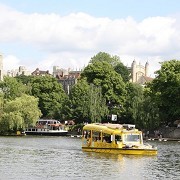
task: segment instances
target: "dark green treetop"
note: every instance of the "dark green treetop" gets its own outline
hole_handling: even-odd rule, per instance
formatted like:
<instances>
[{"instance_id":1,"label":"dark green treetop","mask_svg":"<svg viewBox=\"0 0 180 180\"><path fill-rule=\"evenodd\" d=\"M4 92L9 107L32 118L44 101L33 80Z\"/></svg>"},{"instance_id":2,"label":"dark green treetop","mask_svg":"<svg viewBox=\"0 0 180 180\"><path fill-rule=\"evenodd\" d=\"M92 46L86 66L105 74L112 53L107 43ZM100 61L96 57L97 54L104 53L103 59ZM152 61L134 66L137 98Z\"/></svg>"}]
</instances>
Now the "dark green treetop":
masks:
<instances>
[{"instance_id":1,"label":"dark green treetop","mask_svg":"<svg viewBox=\"0 0 180 180\"><path fill-rule=\"evenodd\" d=\"M156 97L156 101L160 110L160 114L162 122L166 124L171 123L171 124L176 120L180 118L180 61L178 60L169 60L171 61L166 61L161 63L161 69L156 72L156 77L150 85L149 85L152 91L152 92Z\"/></svg>"},{"instance_id":2,"label":"dark green treetop","mask_svg":"<svg viewBox=\"0 0 180 180\"><path fill-rule=\"evenodd\" d=\"M31 79L32 93L32 95L39 98L39 107L43 115L43 117L50 118L62 118L62 116L61 111L63 107L62 106L64 102L67 97L65 96L67 96L64 91L61 84L57 82L57 79L53 77L46 75L48 76L35 76L35 77Z\"/></svg>"}]
</instances>

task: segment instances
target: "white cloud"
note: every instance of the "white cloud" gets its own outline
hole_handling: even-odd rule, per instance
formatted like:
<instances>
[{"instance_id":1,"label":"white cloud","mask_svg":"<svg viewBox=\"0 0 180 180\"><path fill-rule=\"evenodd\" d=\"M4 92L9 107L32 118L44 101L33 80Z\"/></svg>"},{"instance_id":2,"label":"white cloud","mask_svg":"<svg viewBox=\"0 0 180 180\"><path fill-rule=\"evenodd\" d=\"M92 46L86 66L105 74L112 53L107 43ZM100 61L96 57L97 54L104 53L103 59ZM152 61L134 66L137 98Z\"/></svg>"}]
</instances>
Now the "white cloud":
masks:
<instances>
[{"instance_id":1,"label":"white cloud","mask_svg":"<svg viewBox=\"0 0 180 180\"><path fill-rule=\"evenodd\" d=\"M18 69L18 68L20 65L20 59L19 59L13 55L10 55L3 57L3 69L7 70Z\"/></svg>"},{"instance_id":2,"label":"white cloud","mask_svg":"<svg viewBox=\"0 0 180 180\"><path fill-rule=\"evenodd\" d=\"M70 68L78 69L87 64L91 57L100 51L104 51L112 55L118 55L126 66L127 63L130 66L134 58L141 62L143 65L148 59L151 69L151 73L159 68L159 62L168 59L178 58L180 54L179 50L180 44L180 24L178 16L170 17L149 17L140 22L135 21L131 16L124 19L97 18L81 12L77 13L73 13L66 16L61 16L58 14L40 14L36 13L32 14L27 14L19 12L6 6L0 5L0 27L1 31L0 36L0 44L5 43L10 43L19 42L24 44L24 48L29 45L33 46L38 51L46 54L38 61L32 61L31 69L38 67L47 70L47 69L51 70L53 65L57 65L63 68L72 67ZM5 58L4 67L8 67L9 70L11 66L10 60L14 62L12 66L18 66L20 63L25 65L28 64L25 60L15 58L16 54L12 55L7 55Z\"/></svg>"}]
</instances>

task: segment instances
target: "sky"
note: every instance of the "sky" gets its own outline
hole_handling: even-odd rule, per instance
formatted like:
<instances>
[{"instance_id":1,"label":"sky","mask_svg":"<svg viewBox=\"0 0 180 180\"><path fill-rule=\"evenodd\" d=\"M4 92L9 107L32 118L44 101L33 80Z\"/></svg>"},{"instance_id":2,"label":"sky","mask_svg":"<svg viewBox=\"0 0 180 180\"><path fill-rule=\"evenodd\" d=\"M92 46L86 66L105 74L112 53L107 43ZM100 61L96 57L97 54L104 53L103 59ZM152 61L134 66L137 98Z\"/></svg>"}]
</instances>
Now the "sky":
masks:
<instances>
[{"instance_id":1,"label":"sky","mask_svg":"<svg viewBox=\"0 0 180 180\"><path fill-rule=\"evenodd\" d=\"M37 68L41 70L49 70L51 73L54 65L64 69L70 68L73 70L79 70L85 67L93 56L100 52L106 52L113 56L119 56L124 65L129 67L134 59L143 66L148 60L150 67L150 71L149 76L154 76L154 72L160 68L160 62L175 59L179 60L180 52L180 0L86 0L0 0L0 52L3 56L3 65L5 71L14 69L18 69L19 66L25 66L28 70L33 71Z\"/></svg>"}]
</instances>

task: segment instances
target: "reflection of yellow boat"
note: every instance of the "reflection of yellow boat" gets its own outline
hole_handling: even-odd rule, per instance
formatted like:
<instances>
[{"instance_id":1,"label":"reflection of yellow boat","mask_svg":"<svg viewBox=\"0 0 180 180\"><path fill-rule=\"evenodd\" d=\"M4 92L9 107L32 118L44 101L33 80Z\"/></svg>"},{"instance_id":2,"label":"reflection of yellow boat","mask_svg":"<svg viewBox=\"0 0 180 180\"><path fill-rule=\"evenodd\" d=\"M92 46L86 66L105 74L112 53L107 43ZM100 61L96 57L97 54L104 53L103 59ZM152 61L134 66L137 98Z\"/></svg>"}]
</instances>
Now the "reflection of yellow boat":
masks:
<instances>
[{"instance_id":1,"label":"reflection of yellow boat","mask_svg":"<svg viewBox=\"0 0 180 180\"><path fill-rule=\"evenodd\" d=\"M95 123L97 124L88 124L83 127L82 145L82 149L85 151L92 152L102 152L106 153L123 154L144 155L156 155L157 153L157 148L155 148L148 144L144 144L143 141L142 132L135 128L135 125L123 124L125 125L117 124L99 124Z\"/></svg>"}]
</instances>

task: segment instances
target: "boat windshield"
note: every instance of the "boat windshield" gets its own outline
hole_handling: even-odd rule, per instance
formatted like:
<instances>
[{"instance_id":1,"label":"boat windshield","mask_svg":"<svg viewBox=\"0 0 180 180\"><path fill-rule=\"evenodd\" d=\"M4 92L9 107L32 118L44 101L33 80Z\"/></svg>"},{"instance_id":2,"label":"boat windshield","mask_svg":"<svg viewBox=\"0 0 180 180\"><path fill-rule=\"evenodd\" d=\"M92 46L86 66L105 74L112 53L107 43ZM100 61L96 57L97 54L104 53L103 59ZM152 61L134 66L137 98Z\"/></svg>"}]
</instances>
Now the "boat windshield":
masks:
<instances>
[{"instance_id":1,"label":"boat windshield","mask_svg":"<svg viewBox=\"0 0 180 180\"><path fill-rule=\"evenodd\" d=\"M125 134L124 137L124 141L127 142L140 142L140 135L138 134Z\"/></svg>"}]
</instances>

